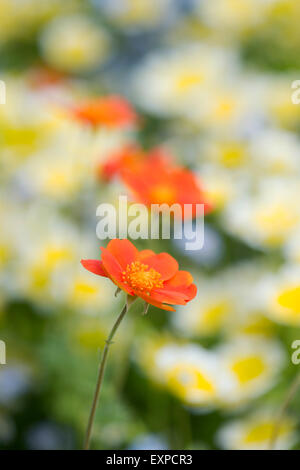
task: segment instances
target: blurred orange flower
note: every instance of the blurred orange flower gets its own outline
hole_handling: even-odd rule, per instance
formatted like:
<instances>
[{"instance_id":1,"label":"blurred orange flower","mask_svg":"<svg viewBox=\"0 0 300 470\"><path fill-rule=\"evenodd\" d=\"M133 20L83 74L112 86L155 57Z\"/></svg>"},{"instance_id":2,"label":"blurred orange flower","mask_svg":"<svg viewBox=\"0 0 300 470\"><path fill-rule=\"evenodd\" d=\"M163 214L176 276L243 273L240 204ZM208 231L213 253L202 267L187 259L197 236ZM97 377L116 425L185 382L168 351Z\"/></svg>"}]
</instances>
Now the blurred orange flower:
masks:
<instances>
[{"instance_id":1,"label":"blurred orange flower","mask_svg":"<svg viewBox=\"0 0 300 470\"><path fill-rule=\"evenodd\" d=\"M139 164L135 164L133 172L133 166L128 166L122 162L120 170L121 179L137 201L143 203L149 207L153 204L161 204L165 203L170 206L176 203L182 207L186 204L191 204L193 208L191 216L196 217L196 204L204 204L204 213L208 213L212 210L212 206L207 199L200 182L194 173L190 170L173 163L170 155L165 152L161 149L156 149L148 154L148 157L140 160Z\"/></svg>"},{"instance_id":2,"label":"blurred orange flower","mask_svg":"<svg viewBox=\"0 0 300 470\"><path fill-rule=\"evenodd\" d=\"M193 204L192 216L196 216L196 204L204 204L204 211L206 214L212 210L212 206L207 199L199 181L193 172L181 166L174 164L172 156L164 149L159 147L152 149L148 153L134 145L129 145L110 155L106 161L98 166L98 176L102 179L109 181L115 176L119 176L122 181L127 187L137 201L141 202L150 207L153 204L161 204L165 203L171 206L174 203L180 204L182 207L186 204Z\"/></svg>"},{"instance_id":3,"label":"blurred orange flower","mask_svg":"<svg viewBox=\"0 0 300 470\"><path fill-rule=\"evenodd\" d=\"M165 310L175 311L172 305L184 305L190 301L196 296L197 288L193 281L192 275L188 272L179 270L178 263L172 256L166 253L155 254L152 250L143 250L139 252L135 246L128 240L113 239L109 242L106 248L101 248L102 252L101 260L81 260L81 264L89 271L100 276L107 277L121 289L131 296L136 296L141 298L150 304Z\"/></svg>"},{"instance_id":4,"label":"blurred orange flower","mask_svg":"<svg viewBox=\"0 0 300 470\"><path fill-rule=\"evenodd\" d=\"M121 149L114 152L110 155L105 162L101 162L98 167L97 170L99 178L104 180L108 182L112 180L115 176L119 176L123 168L126 168L131 171L135 171L135 168L140 165L145 155L143 151L133 144L125 146Z\"/></svg>"},{"instance_id":5,"label":"blurred orange flower","mask_svg":"<svg viewBox=\"0 0 300 470\"><path fill-rule=\"evenodd\" d=\"M99 126L101 125L114 128L123 127L128 127L136 124L138 119L137 115L133 108L128 101L121 97L116 95L112 95L110 96L102 97L89 100L72 109L72 115L77 119L93 126Z\"/></svg>"},{"instance_id":6,"label":"blurred orange flower","mask_svg":"<svg viewBox=\"0 0 300 470\"><path fill-rule=\"evenodd\" d=\"M54 69L45 66L36 67L31 69L28 74L28 80L29 86L33 89L38 89L36 90L42 89L53 86L63 83L66 78L66 76Z\"/></svg>"}]
</instances>

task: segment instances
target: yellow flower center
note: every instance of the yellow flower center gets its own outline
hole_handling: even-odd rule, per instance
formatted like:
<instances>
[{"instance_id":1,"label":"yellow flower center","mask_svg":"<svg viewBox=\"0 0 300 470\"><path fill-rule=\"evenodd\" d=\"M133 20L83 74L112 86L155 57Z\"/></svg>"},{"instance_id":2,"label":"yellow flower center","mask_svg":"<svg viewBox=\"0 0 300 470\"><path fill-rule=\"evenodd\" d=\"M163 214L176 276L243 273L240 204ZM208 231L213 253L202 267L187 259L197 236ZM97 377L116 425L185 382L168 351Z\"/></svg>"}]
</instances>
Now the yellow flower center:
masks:
<instances>
[{"instance_id":1,"label":"yellow flower center","mask_svg":"<svg viewBox=\"0 0 300 470\"><path fill-rule=\"evenodd\" d=\"M193 73L187 73L178 79L176 84L177 86L178 91L187 91L197 85L201 84L203 80L203 76L201 74Z\"/></svg>"},{"instance_id":2,"label":"yellow flower center","mask_svg":"<svg viewBox=\"0 0 300 470\"><path fill-rule=\"evenodd\" d=\"M154 288L159 288L163 287L163 282L161 278L161 274L151 267L149 270L149 266L137 261L127 265L125 271L122 272L123 281L135 290L145 293L149 296L151 291Z\"/></svg>"},{"instance_id":3,"label":"yellow flower center","mask_svg":"<svg viewBox=\"0 0 300 470\"><path fill-rule=\"evenodd\" d=\"M73 305L87 305L85 306L91 305L95 302L96 298L99 301L100 293L98 286L89 283L84 279L80 278L76 279L71 287L69 301Z\"/></svg>"},{"instance_id":4,"label":"yellow flower center","mask_svg":"<svg viewBox=\"0 0 300 470\"><path fill-rule=\"evenodd\" d=\"M180 365L180 364L174 368L171 372L169 378L173 385L177 384L177 386L186 387L194 387L200 390L207 392L213 392L214 388L213 386L201 372L196 368L192 366L186 365Z\"/></svg>"},{"instance_id":5,"label":"yellow flower center","mask_svg":"<svg viewBox=\"0 0 300 470\"><path fill-rule=\"evenodd\" d=\"M228 300L224 299L212 304L208 305L206 309L204 309L203 313L199 319L199 327L203 328L207 331L214 331L220 327L223 321L229 313L232 307Z\"/></svg>"},{"instance_id":6,"label":"yellow flower center","mask_svg":"<svg viewBox=\"0 0 300 470\"><path fill-rule=\"evenodd\" d=\"M231 143L227 144L224 144L223 148L221 149L220 156L220 163L229 168L234 168L239 166L243 164L245 160L245 150L243 146L239 144L234 144L236 143L230 144Z\"/></svg>"},{"instance_id":7,"label":"yellow flower center","mask_svg":"<svg viewBox=\"0 0 300 470\"><path fill-rule=\"evenodd\" d=\"M150 195L151 203L158 204L172 204L176 199L176 193L173 187L169 185L157 185L151 190Z\"/></svg>"},{"instance_id":8,"label":"yellow flower center","mask_svg":"<svg viewBox=\"0 0 300 470\"><path fill-rule=\"evenodd\" d=\"M262 442L269 441L272 436L273 429L274 427L274 423L270 422L263 422L257 424L250 428L249 432L245 435L244 439L243 439L245 443L249 443Z\"/></svg>"},{"instance_id":9,"label":"yellow flower center","mask_svg":"<svg viewBox=\"0 0 300 470\"><path fill-rule=\"evenodd\" d=\"M212 399L215 394L215 386L205 374L195 366L187 364L177 364L167 373L167 384L171 391L181 399L186 402L193 405L201 404L204 401Z\"/></svg>"},{"instance_id":10,"label":"yellow flower center","mask_svg":"<svg viewBox=\"0 0 300 470\"><path fill-rule=\"evenodd\" d=\"M300 312L300 287L298 286L296 287L284 290L278 297L278 302L280 306L287 308L293 311L294 313L299 314Z\"/></svg>"},{"instance_id":11,"label":"yellow flower center","mask_svg":"<svg viewBox=\"0 0 300 470\"><path fill-rule=\"evenodd\" d=\"M236 108L237 103L232 98L228 97L228 98L224 97L224 98L220 100L216 107L215 112L215 117L218 119L225 119L230 118L233 114Z\"/></svg>"},{"instance_id":12,"label":"yellow flower center","mask_svg":"<svg viewBox=\"0 0 300 470\"><path fill-rule=\"evenodd\" d=\"M296 209L292 206L292 207L285 204L275 204L274 206L262 208L258 210L255 217L258 225L261 230L265 233L266 241L270 244L277 244L284 240L285 236L293 229L298 222L298 217L296 213Z\"/></svg>"},{"instance_id":13,"label":"yellow flower center","mask_svg":"<svg viewBox=\"0 0 300 470\"><path fill-rule=\"evenodd\" d=\"M58 265L60 263L66 262L71 260L72 254L71 250L67 247L61 246L55 246L49 245L48 247L47 245L44 254L44 262L48 269L52 269Z\"/></svg>"},{"instance_id":14,"label":"yellow flower center","mask_svg":"<svg viewBox=\"0 0 300 470\"><path fill-rule=\"evenodd\" d=\"M265 371L266 367L262 359L258 356L250 356L236 361L232 366L232 370L236 375L241 385L244 385L259 377Z\"/></svg>"}]
</instances>

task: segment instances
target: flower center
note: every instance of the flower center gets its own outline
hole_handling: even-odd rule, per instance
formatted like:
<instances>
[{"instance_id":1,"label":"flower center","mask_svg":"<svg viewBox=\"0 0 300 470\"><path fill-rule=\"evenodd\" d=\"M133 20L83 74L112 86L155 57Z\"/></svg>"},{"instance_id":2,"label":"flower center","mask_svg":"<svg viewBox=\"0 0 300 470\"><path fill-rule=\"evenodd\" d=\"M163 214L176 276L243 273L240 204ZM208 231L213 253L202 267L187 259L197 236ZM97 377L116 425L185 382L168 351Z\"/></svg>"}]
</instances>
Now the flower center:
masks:
<instances>
[{"instance_id":1,"label":"flower center","mask_svg":"<svg viewBox=\"0 0 300 470\"><path fill-rule=\"evenodd\" d=\"M199 73L186 73L179 78L176 83L178 91L188 91L194 87L202 83L204 79L204 76Z\"/></svg>"},{"instance_id":2,"label":"flower center","mask_svg":"<svg viewBox=\"0 0 300 470\"><path fill-rule=\"evenodd\" d=\"M159 288L163 287L163 282L161 279L161 274L151 267L149 270L149 266L141 263L139 260L127 265L125 271L122 272L123 281L135 290L146 293L148 296L153 288Z\"/></svg>"},{"instance_id":3,"label":"flower center","mask_svg":"<svg viewBox=\"0 0 300 470\"><path fill-rule=\"evenodd\" d=\"M232 370L236 375L241 385L247 384L260 376L266 371L266 367L264 362L262 358L258 356L252 355L254 356L249 356L238 360L234 362L232 366Z\"/></svg>"},{"instance_id":4,"label":"flower center","mask_svg":"<svg viewBox=\"0 0 300 470\"><path fill-rule=\"evenodd\" d=\"M298 286L286 289L282 292L279 295L277 300L280 306L290 309L295 313L298 314L300 311L300 287Z\"/></svg>"},{"instance_id":5,"label":"flower center","mask_svg":"<svg viewBox=\"0 0 300 470\"><path fill-rule=\"evenodd\" d=\"M165 203L168 204L172 204L176 199L176 193L174 189L171 185L165 184L159 184L155 186L154 186L150 193L150 194L151 203L157 204L161 204Z\"/></svg>"}]
</instances>

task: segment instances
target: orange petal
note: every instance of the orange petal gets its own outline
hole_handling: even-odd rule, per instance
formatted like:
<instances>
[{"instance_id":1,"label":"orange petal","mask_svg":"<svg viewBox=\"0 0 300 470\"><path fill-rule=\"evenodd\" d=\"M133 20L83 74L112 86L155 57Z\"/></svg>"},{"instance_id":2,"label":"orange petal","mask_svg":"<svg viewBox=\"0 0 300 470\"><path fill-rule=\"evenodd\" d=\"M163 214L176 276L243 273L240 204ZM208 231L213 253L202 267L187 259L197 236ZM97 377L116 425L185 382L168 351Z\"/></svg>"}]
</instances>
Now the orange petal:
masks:
<instances>
[{"instance_id":1,"label":"orange petal","mask_svg":"<svg viewBox=\"0 0 300 470\"><path fill-rule=\"evenodd\" d=\"M175 299L177 295L179 297L177 298L182 298L187 302L191 301L196 295L197 293L197 288L195 284L192 284L188 286L177 286L179 287L170 286L160 289L156 289L155 292L172 297L172 295Z\"/></svg>"},{"instance_id":2,"label":"orange petal","mask_svg":"<svg viewBox=\"0 0 300 470\"><path fill-rule=\"evenodd\" d=\"M152 256L148 258L143 259L143 263L148 265L149 267L154 269L160 273L162 280L167 280L171 278L175 275L178 270L178 262L170 255L166 253L160 253L160 254Z\"/></svg>"},{"instance_id":3,"label":"orange petal","mask_svg":"<svg viewBox=\"0 0 300 470\"><path fill-rule=\"evenodd\" d=\"M193 276L187 271L179 270L175 275L175 276L165 282L164 286L168 287L171 286L175 287L182 286L189 286L193 281Z\"/></svg>"},{"instance_id":4,"label":"orange petal","mask_svg":"<svg viewBox=\"0 0 300 470\"><path fill-rule=\"evenodd\" d=\"M104 269L102 261L90 259L91 260L81 260L81 263L84 268L93 273L104 277L108 277L108 276Z\"/></svg>"},{"instance_id":5,"label":"orange petal","mask_svg":"<svg viewBox=\"0 0 300 470\"><path fill-rule=\"evenodd\" d=\"M123 290L124 290L131 295L134 295L134 291L126 284L124 282L122 278L122 274L123 270L120 265L116 258L106 249L102 247L101 246L102 256L102 260L105 271L107 272L109 276L115 284Z\"/></svg>"},{"instance_id":6,"label":"orange petal","mask_svg":"<svg viewBox=\"0 0 300 470\"><path fill-rule=\"evenodd\" d=\"M137 249L129 240L125 239L119 240L121 239L113 239L107 244L107 249L113 256L118 262L122 270L124 270L128 264L136 260L138 253Z\"/></svg>"},{"instance_id":7,"label":"orange petal","mask_svg":"<svg viewBox=\"0 0 300 470\"><path fill-rule=\"evenodd\" d=\"M152 250L148 249L147 249L140 251L138 254L137 260L142 262L145 259L154 256L155 254Z\"/></svg>"},{"instance_id":8,"label":"orange petal","mask_svg":"<svg viewBox=\"0 0 300 470\"><path fill-rule=\"evenodd\" d=\"M156 301L152 298L146 295L139 295L140 297L148 303L152 305L161 309L171 311L175 311L175 309L170 305L164 304L160 302Z\"/></svg>"},{"instance_id":9,"label":"orange petal","mask_svg":"<svg viewBox=\"0 0 300 470\"><path fill-rule=\"evenodd\" d=\"M188 302L195 298L195 297L197 293L197 286L194 284L190 284L192 285L181 287L179 288L181 293L185 294L186 295L188 299L187 302Z\"/></svg>"},{"instance_id":10,"label":"orange petal","mask_svg":"<svg viewBox=\"0 0 300 470\"><path fill-rule=\"evenodd\" d=\"M175 304L181 305L185 305L188 299L188 298L184 293L178 292L175 290L158 289L156 289L151 292L150 297L152 299L158 302L167 303L177 305Z\"/></svg>"}]
</instances>

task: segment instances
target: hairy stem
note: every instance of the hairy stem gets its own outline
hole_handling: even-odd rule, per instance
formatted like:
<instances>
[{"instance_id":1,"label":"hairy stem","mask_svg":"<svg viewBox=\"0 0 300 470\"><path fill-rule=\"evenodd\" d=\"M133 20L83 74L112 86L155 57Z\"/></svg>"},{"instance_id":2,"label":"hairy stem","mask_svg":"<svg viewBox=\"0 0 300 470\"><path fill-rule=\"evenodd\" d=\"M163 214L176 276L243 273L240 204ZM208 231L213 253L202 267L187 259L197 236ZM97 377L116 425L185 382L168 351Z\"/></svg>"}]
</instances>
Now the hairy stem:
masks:
<instances>
[{"instance_id":1,"label":"hairy stem","mask_svg":"<svg viewBox=\"0 0 300 470\"><path fill-rule=\"evenodd\" d=\"M89 418L84 444L84 449L88 450L90 446L90 442L95 416L96 411L102 384L109 350L111 344L114 336L121 322L128 310L129 306L130 300L128 299L124 306L115 323L106 341L101 360L99 367L97 380L96 387L93 400Z\"/></svg>"},{"instance_id":2,"label":"hairy stem","mask_svg":"<svg viewBox=\"0 0 300 470\"><path fill-rule=\"evenodd\" d=\"M280 409L279 410L277 418L274 425L273 430L270 441L270 448L271 450L275 448L277 438L279 433L282 420L286 412L288 407L296 394L300 386L300 372L295 378L290 387L288 391L285 399Z\"/></svg>"}]
</instances>

